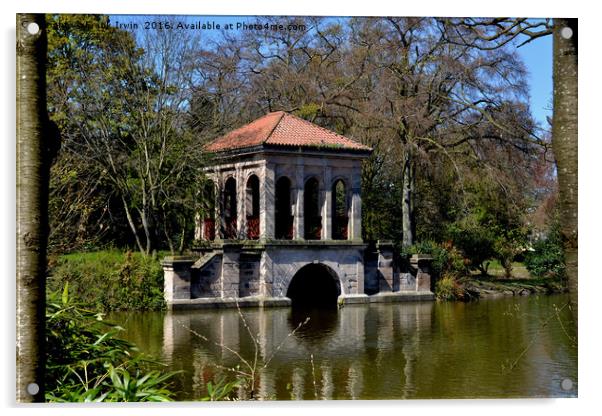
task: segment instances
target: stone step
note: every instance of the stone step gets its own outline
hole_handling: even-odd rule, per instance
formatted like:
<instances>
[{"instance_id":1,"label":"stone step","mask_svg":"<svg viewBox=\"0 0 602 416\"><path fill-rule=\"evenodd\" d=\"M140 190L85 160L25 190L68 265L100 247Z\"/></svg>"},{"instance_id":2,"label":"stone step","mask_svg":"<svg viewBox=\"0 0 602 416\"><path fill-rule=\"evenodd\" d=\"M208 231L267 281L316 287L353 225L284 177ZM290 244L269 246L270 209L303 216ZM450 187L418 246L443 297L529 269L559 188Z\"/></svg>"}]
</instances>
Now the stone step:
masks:
<instances>
[{"instance_id":1,"label":"stone step","mask_svg":"<svg viewBox=\"0 0 602 416\"><path fill-rule=\"evenodd\" d=\"M191 266L194 269L198 269L198 270L202 269L209 264L210 264L214 257L215 257L221 253L214 252L210 252L205 254L199 259Z\"/></svg>"}]
</instances>

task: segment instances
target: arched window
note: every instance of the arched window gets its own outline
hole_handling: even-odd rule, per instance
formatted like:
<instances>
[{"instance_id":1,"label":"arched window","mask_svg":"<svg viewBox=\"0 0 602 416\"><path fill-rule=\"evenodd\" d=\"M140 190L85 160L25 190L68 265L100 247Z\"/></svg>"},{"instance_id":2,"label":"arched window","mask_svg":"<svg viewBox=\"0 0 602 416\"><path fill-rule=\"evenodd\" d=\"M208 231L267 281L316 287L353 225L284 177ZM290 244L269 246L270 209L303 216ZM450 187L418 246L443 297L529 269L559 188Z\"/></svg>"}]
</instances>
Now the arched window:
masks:
<instances>
[{"instance_id":1,"label":"arched window","mask_svg":"<svg viewBox=\"0 0 602 416\"><path fill-rule=\"evenodd\" d=\"M248 180L246 186L246 191L245 206L247 225L247 239L259 239L259 191L260 193L259 184L259 178L255 175L251 175Z\"/></svg>"},{"instance_id":2,"label":"arched window","mask_svg":"<svg viewBox=\"0 0 602 416\"><path fill-rule=\"evenodd\" d=\"M347 197L345 183L340 178L334 182L332 189L332 238L336 240L346 240L348 237L348 218Z\"/></svg>"},{"instance_id":3,"label":"arched window","mask_svg":"<svg viewBox=\"0 0 602 416\"><path fill-rule=\"evenodd\" d=\"M215 239L215 185L212 180L208 180L203 186L203 190L201 194L200 215L202 219L202 239L211 241Z\"/></svg>"},{"instance_id":4,"label":"arched window","mask_svg":"<svg viewBox=\"0 0 602 416\"><path fill-rule=\"evenodd\" d=\"M224 238L229 239L233 239L237 237L237 211L236 188L236 180L231 177L226 180L224 189L223 212L223 219L224 219L222 231Z\"/></svg>"},{"instance_id":5,"label":"arched window","mask_svg":"<svg viewBox=\"0 0 602 416\"><path fill-rule=\"evenodd\" d=\"M315 178L311 178L305 183L304 194L304 222L305 240L317 240L321 239L322 225L322 219L320 215L319 196L319 181Z\"/></svg>"},{"instance_id":6,"label":"arched window","mask_svg":"<svg viewBox=\"0 0 602 416\"><path fill-rule=\"evenodd\" d=\"M276 183L275 196L275 239L282 239L291 240L293 237L293 217L291 214L291 200L290 196L291 183L288 177L283 176L278 179Z\"/></svg>"}]
</instances>

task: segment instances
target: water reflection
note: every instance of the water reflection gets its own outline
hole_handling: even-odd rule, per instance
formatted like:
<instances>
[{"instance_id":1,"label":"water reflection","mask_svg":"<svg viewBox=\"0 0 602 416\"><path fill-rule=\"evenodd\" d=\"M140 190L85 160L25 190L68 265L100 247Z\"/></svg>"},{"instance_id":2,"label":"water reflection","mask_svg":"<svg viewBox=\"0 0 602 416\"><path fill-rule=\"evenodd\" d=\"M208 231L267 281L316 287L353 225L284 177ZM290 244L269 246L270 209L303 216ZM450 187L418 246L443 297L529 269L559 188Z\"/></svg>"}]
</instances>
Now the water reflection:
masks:
<instances>
[{"instance_id":1,"label":"water reflection","mask_svg":"<svg viewBox=\"0 0 602 416\"><path fill-rule=\"evenodd\" d=\"M293 310L289 309L243 310L243 317L235 310L208 310L159 314L116 315L112 317L127 329L125 336L140 346L143 351L151 352L160 349L171 370L185 370L176 380L180 400L193 400L203 396L206 383L222 376L232 376L228 369L241 364L241 359L252 360L256 352L259 359L257 393L265 399L371 399L575 396L577 391L564 392L559 386L564 377L577 381L576 349L566 332L568 317L561 313L558 320L553 314L554 306L564 302L564 297L529 297L489 300L471 304L439 303L418 303L346 306L340 310ZM308 315L311 321L293 335L291 333ZM521 356L510 372L503 369Z\"/></svg>"},{"instance_id":2,"label":"water reflection","mask_svg":"<svg viewBox=\"0 0 602 416\"><path fill-rule=\"evenodd\" d=\"M336 333L339 320L339 314L337 308L301 307L296 307L291 309L288 319L289 324L288 329L298 339L314 345L325 343Z\"/></svg>"},{"instance_id":3,"label":"water reflection","mask_svg":"<svg viewBox=\"0 0 602 416\"><path fill-rule=\"evenodd\" d=\"M183 370L192 369L193 376L192 391L201 391L206 380L205 373L214 374L216 361L225 368L240 365L240 360L233 351L239 352L245 359L253 356L255 347L251 335L256 339L261 365L269 360L270 364L259 372L259 394L263 397L310 399L317 397L323 399L342 398L361 399L365 388L365 373L376 371L388 384L399 385L400 381L411 380L412 363L416 361L420 333L429 330L434 303L412 303L385 307L349 306L342 309L303 309L243 310L243 319L236 310L166 313L163 327L163 357L173 366ZM402 356L403 368L391 362L398 340L403 340ZM309 321L291 335L294 329L309 317ZM312 353L315 361L312 370L310 358ZM404 397L413 390L406 387ZM186 353L192 349L196 352L191 356ZM368 360L354 359L353 357L364 357Z\"/></svg>"}]
</instances>

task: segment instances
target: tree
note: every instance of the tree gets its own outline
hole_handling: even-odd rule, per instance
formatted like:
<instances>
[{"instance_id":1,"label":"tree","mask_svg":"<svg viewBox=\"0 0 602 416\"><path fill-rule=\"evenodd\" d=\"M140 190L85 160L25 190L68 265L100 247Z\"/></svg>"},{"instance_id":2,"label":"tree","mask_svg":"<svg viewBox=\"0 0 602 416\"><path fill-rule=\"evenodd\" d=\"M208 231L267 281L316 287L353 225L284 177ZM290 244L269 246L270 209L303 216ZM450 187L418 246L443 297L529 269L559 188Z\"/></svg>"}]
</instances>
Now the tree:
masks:
<instances>
[{"instance_id":1,"label":"tree","mask_svg":"<svg viewBox=\"0 0 602 416\"><path fill-rule=\"evenodd\" d=\"M107 16L81 15L59 15L51 18L51 51L52 69L50 73L52 97L52 115L65 132L64 157L78 173L75 180L82 174L98 178L100 182L96 188L107 192L103 212L112 204L118 204L118 214L128 226L134 243L142 253L148 254L154 249L168 247L173 251L182 249L184 241L191 240L192 229L196 194L192 189L197 182L203 162L201 142L187 127L187 110L190 106L191 96L187 87L192 83L189 57L195 49L195 40L191 38L182 39L182 32L154 31L137 40L129 33L110 26ZM91 210L98 212L99 205L94 205L98 194L80 186L75 192L79 195L89 194L86 200Z\"/></svg>"},{"instance_id":2,"label":"tree","mask_svg":"<svg viewBox=\"0 0 602 416\"><path fill-rule=\"evenodd\" d=\"M518 47L544 36L553 35L553 100L552 143L557 169L561 232L565 257L567 276L573 316L578 320L578 133L578 77L578 19L557 18L552 20L547 19L506 18L482 19L462 18L464 19L451 19L443 23L452 29L457 37L453 42L481 50L494 50L516 41Z\"/></svg>"},{"instance_id":3,"label":"tree","mask_svg":"<svg viewBox=\"0 0 602 416\"><path fill-rule=\"evenodd\" d=\"M525 116L526 88L523 65L511 50L477 51L449 42L445 27L439 26L434 18L376 18L372 19L358 19L353 25L355 46L366 55L366 83L370 84L369 95L360 108L357 124L372 129L379 125L380 135L377 147L382 148L386 158L393 159L397 167L401 197L403 245L408 246L414 243L416 232L416 213L417 179L427 171L434 172L433 166L444 158L454 174L456 181L462 185L466 172L463 165L471 164L487 175L494 173L491 168L496 161L498 152L518 151L527 155L531 154L538 139L532 135L532 120Z\"/></svg>"},{"instance_id":4,"label":"tree","mask_svg":"<svg viewBox=\"0 0 602 416\"><path fill-rule=\"evenodd\" d=\"M578 49L577 37L578 33L577 19L554 19L554 50L553 54L554 70L554 108L552 132L552 140L558 175L561 230L569 289L574 317L578 320L578 165L578 88L578 69L577 65ZM570 30L572 37L566 32L566 28Z\"/></svg>"},{"instance_id":5,"label":"tree","mask_svg":"<svg viewBox=\"0 0 602 416\"><path fill-rule=\"evenodd\" d=\"M56 162L52 167L50 183L50 249L56 251L80 250L110 242L123 245L136 244L128 224L121 196L107 176L106 167L101 165L101 159L94 157L93 147L87 145L86 140L92 129L89 125L100 122L96 113L103 113L103 120L117 118L111 114L123 115L116 105L110 105L109 94L96 100L91 91L98 90L105 82L105 92L111 85L103 74L113 71L113 79L123 74L124 58L120 62L118 45L127 43L119 37L128 38L128 34L108 26L108 19L98 15L47 15L48 29L48 106L51 119L56 122L63 136L63 145Z\"/></svg>"},{"instance_id":6,"label":"tree","mask_svg":"<svg viewBox=\"0 0 602 416\"><path fill-rule=\"evenodd\" d=\"M48 234L48 187L50 163L56 150L58 139L57 129L49 121L46 106L46 77L45 73L47 42L46 26L44 15L36 14L17 14L17 149L17 339L17 402L44 401L45 333L45 301L46 253ZM37 393L33 388L28 394L28 385L38 385Z\"/></svg>"}]
</instances>

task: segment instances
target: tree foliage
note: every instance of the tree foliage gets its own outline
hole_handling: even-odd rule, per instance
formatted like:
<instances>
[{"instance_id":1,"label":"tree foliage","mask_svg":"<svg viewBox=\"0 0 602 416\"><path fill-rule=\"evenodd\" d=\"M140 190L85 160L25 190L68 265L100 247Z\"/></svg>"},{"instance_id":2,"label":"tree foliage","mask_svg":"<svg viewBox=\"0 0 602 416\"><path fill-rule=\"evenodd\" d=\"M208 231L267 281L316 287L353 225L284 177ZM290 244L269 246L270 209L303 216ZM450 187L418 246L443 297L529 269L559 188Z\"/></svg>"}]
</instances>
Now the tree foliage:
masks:
<instances>
[{"instance_id":1,"label":"tree foliage","mask_svg":"<svg viewBox=\"0 0 602 416\"><path fill-rule=\"evenodd\" d=\"M187 127L189 98L185 86L188 79L187 57L194 46L192 38L188 43L162 32L154 32L144 39L135 39L130 33L112 27L105 16L83 15L50 16L49 35L49 70L50 112L64 135L63 151L54 169L52 190L57 214L54 227L58 240L71 245L89 241L94 244L106 235L109 241L117 238L123 242L134 242L141 252L149 254L151 250L168 246L172 251L181 250L185 240L191 240L196 192L192 185L199 180L203 160L199 141ZM68 233L77 223L76 241L68 241ZM130 238L122 238L127 229Z\"/></svg>"},{"instance_id":2,"label":"tree foliage","mask_svg":"<svg viewBox=\"0 0 602 416\"><path fill-rule=\"evenodd\" d=\"M558 277L562 279L566 278L566 269L559 223L555 222L552 226L547 236L537 241L533 245L532 250L526 253L524 262L527 269L532 275L539 277Z\"/></svg>"},{"instance_id":3,"label":"tree foliage","mask_svg":"<svg viewBox=\"0 0 602 416\"><path fill-rule=\"evenodd\" d=\"M261 17L268 22L291 23L306 28L299 31L228 31L199 39L172 31L146 33L137 37L117 29L102 29L106 16L85 17L100 29L88 33L66 26L72 18L60 17L55 23L57 34L52 54L68 77L54 73L55 118L71 136L56 168L55 193L68 203L56 220L76 225L83 235L139 246L142 252L164 247L176 251L189 240L195 210L207 204L199 203L202 178L198 171L204 162L200 144L271 111L284 110L373 146L374 152L364 166L362 177L364 239L391 239L407 246L418 240L452 241L471 258L473 268L483 267L483 259L497 248L524 248L515 237L528 235L529 215L545 200L545 195L534 196L536 173L549 143L530 115L525 69L511 42L495 48L472 48L461 41L466 34L444 19L422 18L357 18ZM61 26L70 34L59 37ZM78 178L91 178L80 185ZM58 236L61 225L53 227Z\"/></svg>"}]
</instances>

